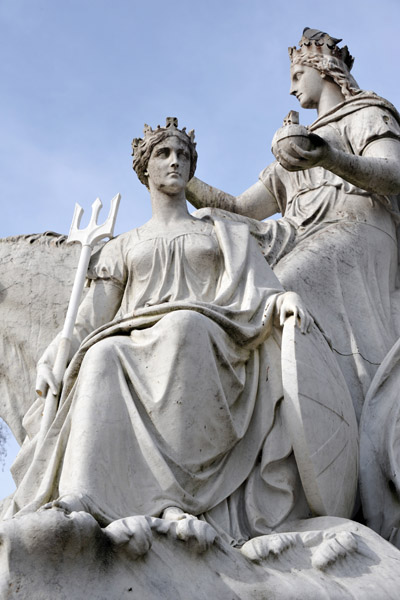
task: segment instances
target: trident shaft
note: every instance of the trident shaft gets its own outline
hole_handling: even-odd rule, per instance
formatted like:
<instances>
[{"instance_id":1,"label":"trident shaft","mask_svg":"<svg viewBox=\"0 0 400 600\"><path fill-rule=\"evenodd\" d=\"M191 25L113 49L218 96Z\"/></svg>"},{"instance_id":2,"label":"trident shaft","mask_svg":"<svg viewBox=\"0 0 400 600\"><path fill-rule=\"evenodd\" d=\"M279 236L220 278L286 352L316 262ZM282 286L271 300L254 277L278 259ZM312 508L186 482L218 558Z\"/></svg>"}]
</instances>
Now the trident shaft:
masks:
<instances>
[{"instance_id":1,"label":"trident shaft","mask_svg":"<svg viewBox=\"0 0 400 600\"><path fill-rule=\"evenodd\" d=\"M68 361L74 327L86 277L92 249L95 244L106 237L111 238L113 234L117 213L121 196L117 194L112 200L109 214L106 221L101 225L97 224L98 215L102 207L101 201L98 197L93 204L90 222L85 229L79 229L80 222L84 211L80 205L76 204L67 243L77 242L81 243L82 248L71 295L53 369L53 373L57 384L58 394L54 395L49 388L46 396L43 415L36 450L38 451L57 412L59 391Z\"/></svg>"}]
</instances>

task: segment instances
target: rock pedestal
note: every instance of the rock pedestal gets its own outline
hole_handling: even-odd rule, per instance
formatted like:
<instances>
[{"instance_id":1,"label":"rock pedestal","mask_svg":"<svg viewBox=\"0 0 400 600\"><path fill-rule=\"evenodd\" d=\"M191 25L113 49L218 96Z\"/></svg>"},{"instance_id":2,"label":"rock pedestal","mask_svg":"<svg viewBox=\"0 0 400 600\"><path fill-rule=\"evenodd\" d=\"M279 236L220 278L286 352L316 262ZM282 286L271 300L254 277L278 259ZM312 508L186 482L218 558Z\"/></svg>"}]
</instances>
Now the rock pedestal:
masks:
<instances>
[{"instance_id":1,"label":"rock pedestal","mask_svg":"<svg viewBox=\"0 0 400 600\"><path fill-rule=\"evenodd\" d=\"M240 549L232 548L217 539L206 551L198 546L194 539L178 540L174 524L147 517L131 517L102 530L91 516L83 512L67 514L54 508L3 522L0 529L0 595L3 600L123 600L209 600L213 598L220 600L296 600L347 599L374 600L397 599L400 586L400 552L366 527L344 519L318 518L295 524L297 532L283 532L253 539ZM149 536L139 536L137 526L140 520L147 520Z\"/></svg>"}]
</instances>

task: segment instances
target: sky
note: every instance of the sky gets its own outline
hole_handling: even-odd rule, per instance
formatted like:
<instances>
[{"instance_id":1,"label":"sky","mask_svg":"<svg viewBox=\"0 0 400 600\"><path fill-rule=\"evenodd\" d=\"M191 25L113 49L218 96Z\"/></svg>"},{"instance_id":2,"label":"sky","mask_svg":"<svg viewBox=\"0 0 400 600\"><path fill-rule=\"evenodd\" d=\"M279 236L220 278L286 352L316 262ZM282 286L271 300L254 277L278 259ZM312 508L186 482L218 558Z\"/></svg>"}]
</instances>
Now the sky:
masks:
<instances>
[{"instance_id":1,"label":"sky","mask_svg":"<svg viewBox=\"0 0 400 600\"><path fill-rule=\"evenodd\" d=\"M199 158L196 176L236 196L257 181L258 174L273 158L270 149L271 139L289 110L300 110L300 122L306 125L315 119L315 112L302 110L290 94L288 47L298 44L304 27L317 28L343 40L356 60L352 72L362 89L375 91L400 108L400 78L398 69L400 0L318 0L196 0L33 0L0 0L0 194L1 202L0 237L50 230L67 234L76 201L85 208L83 227L95 197L101 197L106 215L112 197L119 191L122 197L115 233L119 233L144 223L151 216L148 192L131 169L131 140L142 135L143 124L164 125L166 116L178 116L180 126L195 129ZM6 469L0 473L0 496L9 494L13 486L7 470L18 448L10 436Z\"/></svg>"}]
</instances>

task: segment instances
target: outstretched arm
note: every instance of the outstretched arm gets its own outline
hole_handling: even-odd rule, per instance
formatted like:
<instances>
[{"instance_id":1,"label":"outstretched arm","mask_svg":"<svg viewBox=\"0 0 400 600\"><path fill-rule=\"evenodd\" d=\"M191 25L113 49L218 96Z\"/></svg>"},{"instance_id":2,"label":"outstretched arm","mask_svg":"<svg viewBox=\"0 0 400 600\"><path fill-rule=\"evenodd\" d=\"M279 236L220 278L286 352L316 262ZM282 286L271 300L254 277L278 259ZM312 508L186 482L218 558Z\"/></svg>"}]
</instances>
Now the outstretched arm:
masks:
<instances>
[{"instance_id":1,"label":"outstretched arm","mask_svg":"<svg viewBox=\"0 0 400 600\"><path fill-rule=\"evenodd\" d=\"M189 182L186 189L186 196L189 202L196 208L210 207L222 209L255 219L260 220L267 218L280 211L280 210L275 198L260 181L257 182L240 195L236 197L224 192L205 183L194 176Z\"/></svg>"},{"instance_id":2,"label":"outstretched arm","mask_svg":"<svg viewBox=\"0 0 400 600\"><path fill-rule=\"evenodd\" d=\"M384 138L371 142L364 151L362 156L353 155L334 148L327 142L315 134L311 134L310 139L312 146L310 151L304 150L291 141L289 151L280 150L277 159L283 167L290 171L304 170L317 166L321 166L346 180L350 183L369 192L384 195L400 194L400 143L397 139Z\"/></svg>"}]
</instances>

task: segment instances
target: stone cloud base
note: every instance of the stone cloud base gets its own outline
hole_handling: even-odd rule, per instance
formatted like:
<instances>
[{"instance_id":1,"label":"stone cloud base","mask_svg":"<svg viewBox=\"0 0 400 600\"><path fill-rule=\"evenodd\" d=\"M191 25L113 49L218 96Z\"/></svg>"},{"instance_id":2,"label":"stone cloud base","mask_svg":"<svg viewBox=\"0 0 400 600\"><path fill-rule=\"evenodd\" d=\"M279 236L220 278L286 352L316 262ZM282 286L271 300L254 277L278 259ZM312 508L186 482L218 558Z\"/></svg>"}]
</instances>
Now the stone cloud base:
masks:
<instances>
[{"instance_id":1,"label":"stone cloud base","mask_svg":"<svg viewBox=\"0 0 400 600\"><path fill-rule=\"evenodd\" d=\"M240 549L231 548L206 530L201 544L199 536L181 528L179 522L145 517L133 517L115 522L103 530L91 516L83 512L67 514L60 510L50 509L2 522L0 529L0 596L2 600L123 600L256 600L271 599L293 600L350 599L371 600L398 599L400 586L400 551L366 527L345 519L321 518L294 523L293 530L252 539Z\"/></svg>"}]
</instances>

